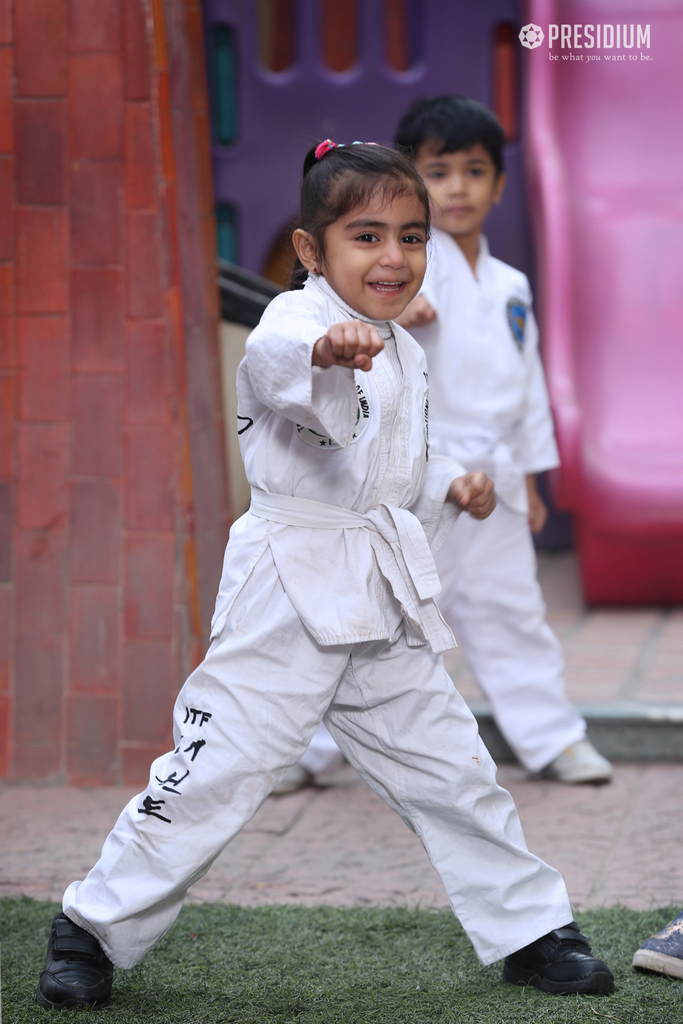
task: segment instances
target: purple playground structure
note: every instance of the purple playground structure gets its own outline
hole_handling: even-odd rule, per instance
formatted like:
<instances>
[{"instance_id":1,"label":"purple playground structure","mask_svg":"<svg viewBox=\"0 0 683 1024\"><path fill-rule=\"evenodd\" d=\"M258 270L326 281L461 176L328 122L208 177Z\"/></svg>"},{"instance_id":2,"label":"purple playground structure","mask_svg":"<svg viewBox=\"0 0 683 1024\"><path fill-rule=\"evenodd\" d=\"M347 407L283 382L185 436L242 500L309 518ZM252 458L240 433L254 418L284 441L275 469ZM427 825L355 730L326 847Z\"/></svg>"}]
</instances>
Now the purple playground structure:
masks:
<instances>
[{"instance_id":1,"label":"purple playground structure","mask_svg":"<svg viewBox=\"0 0 683 1024\"><path fill-rule=\"evenodd\" d=\"M339 142L374 141L391 144L395 123L415 98L458 91L497 108L508 122L512 138L506 150L509 201L495 211L488 232L494 253L527 271L531 269L532 253L525 199L521 146L514 123L518 106L519 16L515 0L489 0L477 4L460 0L361 0L204 0L209 86L212 102L214 179L221 255L255 272L263 273L297 210L301 168L306 149L328 136Z\"/></svg>"},{"instance_id":2,"label":"purple playground structure","mask_svg":"<svg viewBox=\"0 0 683 1024\"><path fill-rule=\"evenodd\" d=\"M539 288L544 357L562 457L554 488L559 506L572 510L586 595L591 602L671 602L683 600L683 348L677 344L683 322L681 195L683 138L678 130L682 103L678 69L683 35L682 0L562 0L530 0L522 5L509 0L203 0L211 109L219 254L252 272L284 281L286 240L296 208L303 153L321 138L389 142L398 117L418 97L450 92L467 94L495 108L506 129L507 195L486 226L493 254L525 271ZM560 29L611 25L611 47L587 51ZM520 27L530 22L543 29L543 43L525 50L518 39ZM649 25L647 44L632 28ZM536 264L532 247L529 213L535 228Z\"/></svg>"}]
</instances>

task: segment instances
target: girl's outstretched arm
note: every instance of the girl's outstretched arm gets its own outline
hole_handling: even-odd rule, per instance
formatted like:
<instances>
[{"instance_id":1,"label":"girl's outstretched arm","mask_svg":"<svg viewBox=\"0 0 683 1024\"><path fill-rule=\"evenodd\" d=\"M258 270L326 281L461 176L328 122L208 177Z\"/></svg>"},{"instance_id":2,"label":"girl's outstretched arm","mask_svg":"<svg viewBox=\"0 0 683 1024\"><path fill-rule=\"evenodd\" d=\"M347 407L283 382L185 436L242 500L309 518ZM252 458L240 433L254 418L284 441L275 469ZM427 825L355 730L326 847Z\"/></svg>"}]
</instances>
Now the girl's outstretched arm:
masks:
<instances>
[{"instance_id":1,"label":"girl's outstretched arm","mask_svg":"<svg viewBox=\"0 0 683 1024\"><path fill-rule=\"evenodd\" d=\"M266 309L260 323L247 339L245 358L238 374L241 384L240 415L256 420L262 411L248 399L250 391L260 404L300 426L313 431L343 447L351 443L358 417L358 397L352 369L329 360L324 367L314 362L313 353L319 341L329 334L331 310L326 303L302 291L292 291L277 296Z\"/></svg>"},{"instance_id":2,"label":"girl's outstretched arm","mask_svg":"<svg viewBox=\"0 0 683 1024\"><path fill-rule=\"evenodd\" d=\"M334 323L316 343L312 355L312 364L323 368L335 365L368 372L371 368L373 359L384 347L384 343L376 328L370 324L357 320Z\"/></svg>"}]
</instances>

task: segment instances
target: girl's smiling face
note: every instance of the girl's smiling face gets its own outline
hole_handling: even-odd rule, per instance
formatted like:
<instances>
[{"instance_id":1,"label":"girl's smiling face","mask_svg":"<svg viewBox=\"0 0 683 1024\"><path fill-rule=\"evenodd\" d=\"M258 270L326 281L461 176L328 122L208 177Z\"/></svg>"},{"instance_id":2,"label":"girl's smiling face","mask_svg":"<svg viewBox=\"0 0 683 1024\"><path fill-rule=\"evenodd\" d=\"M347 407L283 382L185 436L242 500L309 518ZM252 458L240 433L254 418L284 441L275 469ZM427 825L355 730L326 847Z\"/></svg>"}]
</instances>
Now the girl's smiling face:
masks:
<instances>
[{"instance_id":1,"label":"girl's smiling face","mask_svg":"<svg viewBox=\"0 0 683 1024\"><path fill-rule=\"evenodd\" d=\"M294 244L302 264L310 271L318 268L334 291L357 312L371 319L392 320L399 316L421 287L426 268L427 228L424 207L416 196L407 194L389 198L375 196L364 207L357 207L328 226L325 232L323 257L318 253L312 236L300 229L294 232Z\"/></svg>"}]
</instances>

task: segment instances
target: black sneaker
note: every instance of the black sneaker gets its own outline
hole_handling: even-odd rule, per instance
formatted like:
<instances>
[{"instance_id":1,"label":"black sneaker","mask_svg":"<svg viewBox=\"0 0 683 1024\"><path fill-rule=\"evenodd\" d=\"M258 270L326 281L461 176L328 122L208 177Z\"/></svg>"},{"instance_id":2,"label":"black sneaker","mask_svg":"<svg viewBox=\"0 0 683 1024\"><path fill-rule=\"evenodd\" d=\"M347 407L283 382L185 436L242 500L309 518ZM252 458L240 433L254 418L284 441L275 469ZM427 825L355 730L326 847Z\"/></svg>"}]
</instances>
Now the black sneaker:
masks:
<instances>
[{"instance_id":1,"label":"black sneaker","mask_svg":"<svg viewBox=\"0 0 683 1024\"><path fill-rule=\"evenodd\" d=\"M547 993L560 994L582 993L587 994L608 994L614 991L614 978L606 964L592 956L589 941L581 934L577 924L573 921L566 926L552 931L505 958L503 976L505 982L521 985L532 985Z\"/></svg>"},{"instance_id":2,"label":"black sneaker","mask_svg":"<svg viewBox=\"0 0 683 1024\"><path fill-rule=\"evenodd\" d=\"M110 996L112 987L113 967L96 939L83 929L70 921L62 912L55 917L49 942L45 967L36 994L36 1001L45 1008L60 1009L81 1006L97 1006L103 1004Z\"/></svg>"}]
</instances>

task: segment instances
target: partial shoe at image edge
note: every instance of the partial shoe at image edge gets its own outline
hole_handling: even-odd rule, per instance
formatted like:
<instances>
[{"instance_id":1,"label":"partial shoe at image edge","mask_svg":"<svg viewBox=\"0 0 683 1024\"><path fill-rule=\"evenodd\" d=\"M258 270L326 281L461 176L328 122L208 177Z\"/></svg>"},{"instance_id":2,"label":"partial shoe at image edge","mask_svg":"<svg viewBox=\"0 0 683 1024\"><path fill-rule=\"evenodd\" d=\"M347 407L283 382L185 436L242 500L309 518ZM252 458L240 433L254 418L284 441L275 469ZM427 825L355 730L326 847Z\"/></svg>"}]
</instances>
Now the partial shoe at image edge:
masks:
<instances>
[{"instance_id":1,"label":"partial shoe at image edge","mask_svg":"<svg viewBox=\"0 0 683 1024\"><path fill-rule=\"evenodd\" d=\"M541 777L568 784L590 784L599 785L609 783L612 777L612 764L600 754L590 742L584 738L569 746L544 769L540 773Z\"/></svg>"},{"instance_id":2,"label":"partial shoe at image edge","mask_svg":"<svg viewBox=\"0 0 683 1024\"><path fill-rule=\"evenodd\" d=\"M614 990L614 978L609 968L604 962L593 957L588 940L581 933L575 922L552 931L504 959L503 980L508 983L519 985L531 985L549 994L611 994Z\"/></svg>"},{"instance_id":3,"label":"partial shoe at image edge","mask_svg":"<svg viewBox=\"0 0 683 1024\"><path fill-rule=\"evenodd\" d=\"M683 980L683 912L664 927L661 931L649 937L635 953L632 963L633 967L641 970L664 974Z\"/></svg>"},{"instance_id":4,"label":"partial shoe at image edge","mask_svg":"<svg viewBox=\"0 0 683 1024\"><path fill-rule=\"evenodd\" d=\"M70 921L62 912L55 916L49 941L45 967L41 975L35 998L40 1006L50 1009L65 1009L75 1007L102 1006L111 996L113 966L95 938L79 926Z\"/></svg>"},{"instance_id":5,"label":"partial shoe at image edge","mask_svg":"<svg viewBox=\"0 0 683 1024\"><path fill-rule=\"evenodd\" d=\"M633 967L643 971L662 974L683 980L683 960L668 955L645 949L639 949L634 955L632 963Z\"/></svg>"}]
</instances>

